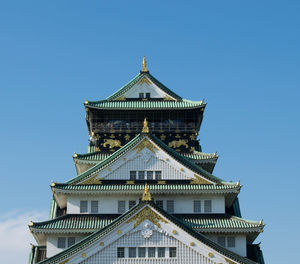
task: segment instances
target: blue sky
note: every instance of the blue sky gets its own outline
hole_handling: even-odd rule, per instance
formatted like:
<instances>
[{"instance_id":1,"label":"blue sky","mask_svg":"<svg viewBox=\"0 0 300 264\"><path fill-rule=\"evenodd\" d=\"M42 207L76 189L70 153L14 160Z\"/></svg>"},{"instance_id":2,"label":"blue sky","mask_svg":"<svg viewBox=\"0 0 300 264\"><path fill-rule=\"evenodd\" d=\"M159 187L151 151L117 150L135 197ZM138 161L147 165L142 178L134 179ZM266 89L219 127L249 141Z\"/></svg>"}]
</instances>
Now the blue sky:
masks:
<instances>
[{"instance_id":1,"label":"blue sky","mask_svg":"<svg viewBox=\"0 0 300 264\"><path fill-rule=\"evenodd\" d=\"M88 142L88 136L84 116L83 100L103 100L140 72L142 57L146 54L150 73L185 99L200 100L205 98L208 103L200 134L201 144L205 152L217 151L220 156L215 172L216 176L227 180L240 181L243 186L240 197L243 218L258 220L263 218L266 225L265 231L256 241L261 241L266 263L283 263L291 253L298 249L299 231L299 169L300 127L299 123L300 43L300 5L299 1L153 1L74 1L1 1L0 6L0 40L1 136L1 213L0 222L24 236L24 244L12 244L16 237L11 237L12 242L7 246L8 232L0 228L0 244L10 248L0 248L6 252L5 263L26 263L29 246L25 241L29 235L26 226L29 218L44 220L48 211L51 192L49 187L51 180L62 182L75 176L72 152L85 153ZM19 253L9 256L8 251L15 247ZM9 224L11 219L19 219L18 224Z\"/></svg>"}]
</instances>

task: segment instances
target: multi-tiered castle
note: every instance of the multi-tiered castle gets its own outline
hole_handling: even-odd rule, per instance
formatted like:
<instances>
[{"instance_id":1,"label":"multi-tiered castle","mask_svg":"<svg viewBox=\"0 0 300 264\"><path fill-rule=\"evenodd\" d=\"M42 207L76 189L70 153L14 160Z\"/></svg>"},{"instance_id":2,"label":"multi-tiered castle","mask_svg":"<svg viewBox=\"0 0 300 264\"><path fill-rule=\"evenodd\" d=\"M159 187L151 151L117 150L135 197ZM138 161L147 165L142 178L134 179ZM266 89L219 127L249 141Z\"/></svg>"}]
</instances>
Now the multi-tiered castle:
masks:
<instances>
[{"instance_id":1,"label":"multi-tiered castle","mask_svg":"<svg viewBox=\"0 0 300 264\"><path fill-rule=\"evenodd\" d=\"M238 196L241 186L239 182L234 183L225 181L212 174L218 158L217 153L209 154L203 153L197 138L206 105L203 101L192 101L184 99L169 89L150 74L144 57L141 73L105 100L97 101L85 101L86 118L90 139L87 154L74 154L73 158L78 175L65 183L51 183L51 189L53 193L49 220L42 222L30 222L29 229L38 244L32 246L29 263L58 264L85 264L132 263L225 264L241 263L245 264L265 263L259 245L253 243L264 227L263 221L250 221L241 218Z\"/></svg>"}]
</instances>

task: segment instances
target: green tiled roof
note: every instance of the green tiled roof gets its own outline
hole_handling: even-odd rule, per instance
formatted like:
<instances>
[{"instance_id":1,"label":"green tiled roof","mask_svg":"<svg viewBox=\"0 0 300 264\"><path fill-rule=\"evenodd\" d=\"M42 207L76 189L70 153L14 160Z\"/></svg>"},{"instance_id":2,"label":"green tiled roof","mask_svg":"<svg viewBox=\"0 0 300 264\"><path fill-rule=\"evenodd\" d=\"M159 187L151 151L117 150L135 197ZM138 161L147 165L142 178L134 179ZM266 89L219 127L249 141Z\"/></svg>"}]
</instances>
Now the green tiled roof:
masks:
<instances>
[{"instance_id":1,"label":"green tiled roof","mask_svg":"<svg viewBox=\"0 0 300 264\"><path fill-rule=\"evenodd\" d=\"M242 264L255 264L255 262L239 255L219 245L200 233L195 231L187 225L182 221L171 215L167 213L152 202L140 202L138 205L129 210L125 213L113 221L108 225L100 230L93 233L74 245L63 251L39 263L42 264L53 264L63 260L75 254L79 251L90 245L106 234L115 229L141 209L148 204L151 208L152 207L163 215L167 219L171 222L178 226L188 233L196 239L204 244L220 253L226 257L235 261Z\"/></svg>"},{"instance_id":2,"label":"green tiled roof","mask_svg":"<svg viewBox=\"0 0 300 264\"><path fill-rule=\"evenodd\" d=\"M181 101L109 101L105 100L97 101L90 101L85 105L87 106L101 109L128 110L145 110L154 109L158 110L163 109L190 109L194 108L205 107L206 106L202 102L186 100L184 99Z\"/></svg>"},{"instance_id":3,"label":"green tiled roof","mask_svg":"<svg viewBox=\"0 0 300 264\"><path fill-rule=\"evenodd\" d=\"M172 193L179 192L188 191L186 192L201 191L202 193L205 191L215 191L217 192L222 191L230 193L238 193L241 187L242 186L236 185L222 185L216 184L218 185L208 184L179 184L181 183L173 184L152 184L148 182L148 186L149 190L152 194L159 193L166 191L171 191ZM93 185L85 184L74 185L64 184L57 184L52 188L56 191L63 192L67 193L71 191L105 192L122 191L137 191L138 193L142 193L144 189L145 184L127 184L124 183L120 184L91 184Z\"/></svg>"},{"instance_id":4,"label":"green tiled roof","mask_svg":"<svg viewBox=\"0 0 300 264\"><path fill-rule=\"evenodd\" d=\"M145 76L146 76L156 85L165 92L174 98L178 100L179 100L183 99L178 95L172 91L160 82L148 72L142 72L135 77L128 83L121 88L113 94L106 99L109 100L113 100L118 98L128 91L133 86L141 79Z\"/></svg>"},{"instance_id":5,"label":"green tiled roof","mask_svg":"<svg viewBox=\"0 0 300 264\"><path fill-rule=\"evenodd\" d=\"M110 156L84 172L66 183L70 184L74 184L82 181L88 179L89 176L97 172L101 169L109 165L122 155L131 149L141 141L146 136L158 145L165 151L179 162L193 171L199 174L209 180L219 184L230 184L232 183L225 182L208 172L203 169L178 153L152 134L146 134L143 133L139 134L124 146L119 149Z\"/></svg>"},{"instance_id":6,"label":"green tiled roof","mask_svg":"<svg viewBox=\"0 0 300 264\"><path fill-rule=\"evenodd\" d=\"M90 152L92 153L80 154L75 154L78 156L74 157L74 160L95 161L101 161L112 155L112 153L94 152ZM216 157L215 154L211 154L195 151L193 152L187 152L179 153L183 156L189 159L194 160L208 160L217 159L217 155Z\"/></svg>"},{"instance_id":7,"label":"green tiled roof","mask_svg":"<svg viewBox=\"0 0 300 264\"><path fill-rule=\"evenodd\" d=\"M201 215L173 215L192 228L200 232L218 232L216 231L225 232L259 232L264 226L258 222L246 220L225 214L205 214ZM120 215L104 215L94 214L90 215L78 214L72 214L68 215L65 215L52 220L36 223L30 228L36 232L44 232L46 229L49 232L56 232L60 230L76 232L93 232L103 228L115 220Z\"/></svg>"}]
</instances>

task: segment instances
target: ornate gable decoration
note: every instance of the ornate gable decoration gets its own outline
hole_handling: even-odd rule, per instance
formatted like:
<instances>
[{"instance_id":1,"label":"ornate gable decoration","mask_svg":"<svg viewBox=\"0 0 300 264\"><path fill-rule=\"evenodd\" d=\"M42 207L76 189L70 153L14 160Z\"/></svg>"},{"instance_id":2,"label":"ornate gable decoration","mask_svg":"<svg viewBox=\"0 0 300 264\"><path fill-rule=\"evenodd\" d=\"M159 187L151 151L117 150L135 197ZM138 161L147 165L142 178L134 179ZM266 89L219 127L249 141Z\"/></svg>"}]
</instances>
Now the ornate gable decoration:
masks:
<instances>
[{"instance_id":1,"label":"ornate gable decoration","mask_svg":"<svg viewBox=\"0 0 300 264\"><path fill-rule=\"evenodd\" d=\"M155 150L159 150L158 149L153 143L148 140L150 139L144 138L146 139L142 139L144 140L138 144L133 150L137 150L137 154L143 150L145 148L149 149L152 153L155 153Z\"/></svg>"}]
</instances>

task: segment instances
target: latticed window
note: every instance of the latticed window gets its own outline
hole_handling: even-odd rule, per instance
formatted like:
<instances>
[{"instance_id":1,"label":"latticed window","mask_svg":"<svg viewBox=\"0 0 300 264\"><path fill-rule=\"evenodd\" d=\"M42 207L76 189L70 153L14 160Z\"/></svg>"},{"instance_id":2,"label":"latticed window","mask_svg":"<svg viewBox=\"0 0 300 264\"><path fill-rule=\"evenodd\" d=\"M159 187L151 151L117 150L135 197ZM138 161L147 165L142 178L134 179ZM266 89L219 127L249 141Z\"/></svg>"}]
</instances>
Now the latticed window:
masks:
<instances>
[{"instance_id":1,"label":"latticed window","mask_svg":"<svg viewBox=\"0 0 300 264\"><path fill-rule=\"evenodd\" d=\"M59 248L66 248L66 238L64 237L58 237L58 241L57 246Z\"/></svg>"},{"instance_id":2,"label":"latticed window","mask_svg":"<svg viewBox=\"0 0 300 264\"><path fill-rule=\"evenodd\" d=\"M153 178L153 171L147 171L147 180L152 180Z\"/></svg>"},{"instance_id":3,"label":"latticed window","mask_svg":"<svg viewBox=\"0 0 300 264\"><path fill-rule=\"evenodd\" d=\"M162 178L162 172L160 171L155 171L155 179L157 180L161 180Z\"/></svg>"},{"instance_id":4,"label":"latticed window","mask_svg":"<svg viewBox=\"0 0 300 264\"><path fill-rule=\"evenodd\" d=\"M148 250L148 257L150 258L154 258L155 256L155 247L149 247Z\"/></svg>"},{"instance_id":5,"label":"latticed window","mask_svg":"<svg viewBox=\"0 0 300 264\"><path fill-rule=\"evenodd\" d=\"M118 247L117 250L117 258L124 258L125 256L125 248L123 247Z\"/></svg>"},{"instance_id":6,"label":"latticed window","mask_svg":"<svg viewBox=\"0 0 300 264\"><path fill-rule=\"evenodd\" d=\"M121 200L123 201L118 201L118 213L124 213L126 209L125 208L125 201Z\"/></svg>"},{"instance_id":7,"label":"latticed window","mask_svg":"<svg viewBox=\"0 0 300 264\"><path fill-rule=\"evenodd\" d=\"M210 200L205 200L204 203L204 212L212 212L212 201Z\"/></svg>"},{"instance_id":8,"label":"latticed window","mask_svg":"<svg viewBox=\"0 0 300 264\"><path fill-rule=\"evenodd\" d=\"M235 237L227 237L227 247L235 247Z\"/></svg>"},{"instance_id":9,"label":"latticed window","mask_svg":"<svg viewBox=\"0 0 300 264\"><path fill-rule=\"evenodd\" d=\"M174 200L167 200L167 208L166 208L168 213L173 213L174 211Z\"/></svg>"},{"instance_id":10,"label":"latticed window","mask_svg":"<svg viewBox=\"0 0 300 264\"><path fill-rule=\"evenodd\" d=\"M142 247L139 247L138 250L138 257L141 258L145 258L146 256L146 248Z\"/></svg>"},{"instance_id":11,"label":"latticed window","mask_svg":"<svg viewBox=\"0 0 300 264\"><path fill-rule=\"evenodd\" d=\"M158 206L163 209L163 200L156 200L156 202L157 206Z\"/></svg>"},{"instance_id":12,"label":"latticed window","mask_svg":"<svg viewBox=\"0 0 300 264\"><path fill-rule=\"evenodd\" d=\"M129 253L128 257L129 255L129 258L136 258L136 248L134 247L130 247L129 250L128 255Z\"/></svg>"},{"instance_id":13,"label":"latticed window","mask_svg":"<svg viewBox=\"0 0 300 264\"><path fill-rule=\"evenodd\" d=\"M91 201L91 213L98 213L98 201Z\"/></svg>"},{"instance_id":14,"label":"latticed window","mask_svg":"<svg viewBox=\"0 0 300 264\"><path fill-rule=\"evenodd\" d=\"M130 171L130 180L136 180L136 171Z\"/></svg>"},{"instance_id":15,"label":"latticed window","mask_svg":"<svg viewBox=\"0 0 300 264\"><path fill-rule=\"evenodd\" d=\"M194 213L198 213L201 212L201 200L194 200Z\"/></svg>"},{"instance_id":16,"label":"latticed window","mask_svg":"<svg viewBox=\"0 0 300 264\"><path fill-rule=\"evenodd\" d=\"M75 244L75 237L69 237L67 238L68 246L69 247Z\"/></svg>"},{"instance_id":17,"label":"latticed window","mask_svg":"<svg viewBox=\"0 0 300 264\"><path fill-rule=\"evenodd\" d=\"M165 257L165 248L163 247L159 247L158 250L158 257L161 258Z\"/></svg>"},{"instance_id":18,"label":"latticed window","mask_svg":"<svg viewBox=\"0 0 300 264\"><path fill-rule=\"evenodd\" d=\"M169 250L169 257L171 258L175 258L176 256L176 247L170 247Z\"/></svg>"},{"instance_id":19,"label":"latticed window","mask_svg":"<svg viewBox=\"0 0 300 264\"><path fill-rule=\"evenodd\" d=\"M135 200L131 200L130 202L129 200L129 209L130 209L136 205L136 201Z\"/></svg>"},{"instance_id":20,"label":"latticed window","mask_svg":"<svg viewBox=\"0 0 300 264\"><path fill-rule=\"evenodd\" d=\"M88 211L88 201L80 201L80 213L87 213Z\"/></svg>"},{"instance_id":21,"label":"latticed window","mask_svg":"<svg viewBox=\"0 0 300 264\"><path fill-rule=\"evenodd\" d=\"M145 171L139 171L138 174L139 180L144 180L145 178Z\"/></svg>"},{"instance_id":22,"label":"latticed window","mask_svg":"<svg viewBox=\"0 0 300 264\"><path fill-rule=\"evenodd\" d=\"M150 93L146 93L146 98L149 99L150 99L151 94Z\"/></svg>"},{"instance_id":23,"label":"latticed window","mask_svg":"<svg viewBox=\"0 0 300 264\"><path fill-rule=\"evenodd\" d=\"M217 237L217 243L222 246L225 247L226 246L225 243L225 236L221 236Z\"/></svg>"}]
</instances>

